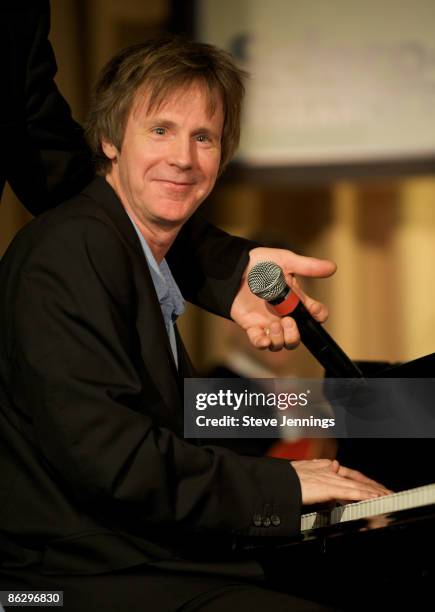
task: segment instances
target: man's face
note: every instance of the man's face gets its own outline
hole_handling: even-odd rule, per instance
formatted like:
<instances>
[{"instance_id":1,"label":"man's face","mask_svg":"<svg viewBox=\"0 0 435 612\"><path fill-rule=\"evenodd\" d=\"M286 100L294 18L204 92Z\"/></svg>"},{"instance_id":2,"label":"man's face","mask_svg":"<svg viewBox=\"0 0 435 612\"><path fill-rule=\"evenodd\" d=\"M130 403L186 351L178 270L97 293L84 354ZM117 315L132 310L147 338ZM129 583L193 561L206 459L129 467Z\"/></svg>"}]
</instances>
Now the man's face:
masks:
<instances>
[{"instance_id":1,"label":"man's face","mask_svg":"<svg viewBox=\"0 0 435 612\"><path fill-rule=\"evenodd\" d=\"M209 115L206 93L200 84L195 83L183 89L175 90L159 108L148 112L147 97L140 91L136 96L127 121L121 152L111 144L103 143L103 149L112 161L112 167L107 177L125 206L141 223L150 228L162 227L169 229L181 226L192 214L211 191L215 183L220 165L221 141L224 119L222 100L218 100L214 114Z\"/></svg>"}]
</instances>

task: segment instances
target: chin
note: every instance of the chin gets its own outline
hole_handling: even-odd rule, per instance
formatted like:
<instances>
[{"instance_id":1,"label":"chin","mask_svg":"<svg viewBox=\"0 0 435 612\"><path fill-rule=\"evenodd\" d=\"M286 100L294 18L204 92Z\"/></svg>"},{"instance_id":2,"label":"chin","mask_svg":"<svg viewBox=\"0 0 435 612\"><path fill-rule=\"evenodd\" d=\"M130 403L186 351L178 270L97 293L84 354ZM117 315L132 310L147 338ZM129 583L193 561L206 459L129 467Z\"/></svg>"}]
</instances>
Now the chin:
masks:
<instances>
[{"instance_id":1,"label":"chin","mask_svg":"<svg viewBox=\"0 0 435 612\"><path fill-rule=\"evenodd\" d=\"M165 215L159 214L161 215L156 215L155 220L158 225L163 228L169 229L173 229L181 227L188 219L190 215L186 216L176 215Z\"/></svg>"},{"instance_id":2,"label":"chin","mask_svg":"<svg viewBox=\"0 0 435 612\"><path fill-rule=\"evenodd\" d=\"M168 205L160 207L160 209L156 211L156 217L166 224L175 226L184 224L195 211L199 206L183 205L179 203L172 203Z\"/></svg>"}]
</instances>

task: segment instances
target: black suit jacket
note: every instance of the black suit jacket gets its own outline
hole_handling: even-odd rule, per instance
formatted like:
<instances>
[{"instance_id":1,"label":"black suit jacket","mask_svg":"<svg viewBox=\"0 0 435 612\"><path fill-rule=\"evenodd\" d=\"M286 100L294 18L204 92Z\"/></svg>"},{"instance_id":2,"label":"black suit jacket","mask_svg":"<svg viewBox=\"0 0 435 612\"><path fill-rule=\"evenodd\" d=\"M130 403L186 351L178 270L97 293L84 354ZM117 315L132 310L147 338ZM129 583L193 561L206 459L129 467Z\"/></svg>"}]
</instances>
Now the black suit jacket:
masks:
<instances>
[{"instance_id":1,"label":"black suit jacket","mask_svg":"<svg viewBox=\"0 0 435 612\"><path fill-rule=\"evenodd\" d=\"M18 234L0 264L0 557L5 567L40 564L46 573L98 573L145 563L167 568L194 567L188 563L220 563L221 568L237 561L233 543L247 536L285 536L299 532L300 488L296 474L287 461L241 456L220 447L203 447L183 440L182 376L192 372L180 340L180 373L176 369L159 305L138 237L115 193L103 178L98 178L76 198L35 219ZM199 293L201 304L224 314L226 306L218 306L218 295L225 286L225 304L231 304L248 257L238 241L228 238L225 256L217 257L211 240L209 250L200 242L186 254L187 264L198 248L207 282L201 284L201 272L193 281L184 266L173 266L183 293ZM207 233L207 224L195 217L188 235ZM183 235L168 260L182 261ZM273 515L279 517L279 525L263 519Z\"/></svg>"}]
</instances>

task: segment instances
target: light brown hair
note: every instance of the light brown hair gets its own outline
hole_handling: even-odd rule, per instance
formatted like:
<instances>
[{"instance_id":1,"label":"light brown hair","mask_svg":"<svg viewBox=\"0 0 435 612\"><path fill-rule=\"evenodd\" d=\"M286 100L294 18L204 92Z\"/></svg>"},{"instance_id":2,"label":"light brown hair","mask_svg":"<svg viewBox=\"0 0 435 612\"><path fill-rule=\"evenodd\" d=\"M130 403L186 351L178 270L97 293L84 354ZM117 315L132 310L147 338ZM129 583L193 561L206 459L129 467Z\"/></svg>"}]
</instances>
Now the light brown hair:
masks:
<instances>
[{"instance_id":1,"label":"light brown hair","mask_svg":"<svg viewBox=\"0 0 435 612\"><path fill-rule=\"evenodd\" d=\"M216 108L217 95L221 96L224 112L224 123L221 146L221 171L231 159L239 143L241 107L244 93L243 79L247 74L236 66L230 54L212 45L190 41L174 36L152 40L129 47L119 52L108 62L101 72L94 91L86 128L87 137L95 157L96 169L99 174L105 174L111 169L111 161L105 155L102 149L103 139L111 143L120 151L122 146L126 123L138 90L143 89L149 97L149 111L158 108L168 95L179 89L196 82L205 87L211 116Z\"/></svg>"}]
</instances>

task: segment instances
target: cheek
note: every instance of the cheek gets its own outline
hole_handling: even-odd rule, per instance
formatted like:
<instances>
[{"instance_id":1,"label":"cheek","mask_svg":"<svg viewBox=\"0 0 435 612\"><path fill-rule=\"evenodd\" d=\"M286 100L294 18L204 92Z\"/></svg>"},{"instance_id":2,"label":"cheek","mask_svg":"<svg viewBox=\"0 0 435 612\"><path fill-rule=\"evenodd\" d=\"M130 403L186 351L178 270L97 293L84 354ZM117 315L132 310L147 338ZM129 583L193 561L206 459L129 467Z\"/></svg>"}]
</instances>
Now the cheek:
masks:
<instances>
[{"instance_id":1,"label":"cheek","mask_svg":"<svg viewBox=\"0 0 435 612\"><path fill-rule=\"evenodd\" d=\"M128 162L130 166L136 174L144 174L153 168L160 162L161 156L159 156L157 151L151 147L136 147L130 151Z\"/></svg>"},{"instance_id":2,"label":"cheek","mask_svg":"<svg viewBox=\"0 0 435 612\"><path fill-rule=\"evenodd\" d=\"M212 157L207 157L207 159L203 162L202 167L204 175L208 181L214 182L217 177L220 165L220 157L221 156L217 155Z\"/></svg>"}]
</instances>

